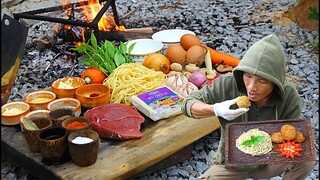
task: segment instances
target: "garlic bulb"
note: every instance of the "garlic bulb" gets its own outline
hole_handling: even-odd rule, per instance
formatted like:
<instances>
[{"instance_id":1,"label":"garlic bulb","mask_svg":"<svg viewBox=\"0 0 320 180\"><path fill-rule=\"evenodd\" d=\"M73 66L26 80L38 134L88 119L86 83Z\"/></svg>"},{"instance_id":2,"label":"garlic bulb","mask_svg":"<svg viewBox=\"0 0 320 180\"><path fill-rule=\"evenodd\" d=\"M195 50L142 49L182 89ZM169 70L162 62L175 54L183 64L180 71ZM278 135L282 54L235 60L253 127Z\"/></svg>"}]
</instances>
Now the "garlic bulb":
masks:
<instances>
[{"instance_id":1,"label":"garlic bulb","mask_svg":"<svg viewBox=\"0 0 320 180\"><path fill-rule=\"evenodd\" d=\"M176 89L175 91L179 94L184 97L188 96L192 91L198 90L197 86L196 86L192 83L190 82L186 82L188 83L183 84L177 88Z\"/></svg>"},{"instance_id":2,"label":"garlic bulb","mask_svg":"<svg viewBox=\"0 0 320 180\"><path fill-rule=\"evenodd\" d=\"M179 72L174 73L172 76L167 77L167 79L165 81L165 85L166 85L175 91L177 88L178 87L184 84L188 83L188 79L181 73Z\"/></svg>"}]
</instances>

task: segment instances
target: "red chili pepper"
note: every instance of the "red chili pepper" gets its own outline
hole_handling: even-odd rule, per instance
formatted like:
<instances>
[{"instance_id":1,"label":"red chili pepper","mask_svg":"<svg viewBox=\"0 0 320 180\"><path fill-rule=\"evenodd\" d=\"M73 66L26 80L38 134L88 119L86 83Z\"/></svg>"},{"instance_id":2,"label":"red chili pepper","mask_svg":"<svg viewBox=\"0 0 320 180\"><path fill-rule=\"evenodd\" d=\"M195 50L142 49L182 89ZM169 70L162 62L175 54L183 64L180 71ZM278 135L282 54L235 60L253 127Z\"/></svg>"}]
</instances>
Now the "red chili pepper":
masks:
<instances>
[{"instance_id":1,"label":"red chili pepper","mask_svg":"<svg viewBox=\"0 0 320 180\"><path fill-rule=\"evenodd\" d=\"M282 153L279 155L284 156L287 158L292 157L290 158L294 158L296 156L301 156L299 152L303 150L303 148L301 148L301 144L299 143L295 143L295 139L294 141L290 141L284 142L281 144L279 146L278 152Z\"/></svg>"}]
</instances>

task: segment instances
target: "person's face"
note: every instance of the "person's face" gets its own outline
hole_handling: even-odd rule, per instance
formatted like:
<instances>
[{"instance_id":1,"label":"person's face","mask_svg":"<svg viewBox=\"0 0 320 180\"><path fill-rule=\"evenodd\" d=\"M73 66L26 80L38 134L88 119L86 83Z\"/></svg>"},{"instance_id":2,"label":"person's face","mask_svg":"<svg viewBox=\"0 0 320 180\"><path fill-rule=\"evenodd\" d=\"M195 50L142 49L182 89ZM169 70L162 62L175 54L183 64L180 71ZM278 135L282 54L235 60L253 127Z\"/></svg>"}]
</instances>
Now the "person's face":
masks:
<instances>
[{"instance_id":1,"label":"person's face","mask_svg":"<svg viewBox=\"0 0 320 180\"><path fill-rule=\"evenodd\" d=\"M274 84L271 82L261 78L258 76L244 72L243 75L243 80L247 91L247 95L251 101L256 102L254 103L258 106L260 106L266 103L269 97L269 96L273 90Z\"/></svg>"}]
</instances>

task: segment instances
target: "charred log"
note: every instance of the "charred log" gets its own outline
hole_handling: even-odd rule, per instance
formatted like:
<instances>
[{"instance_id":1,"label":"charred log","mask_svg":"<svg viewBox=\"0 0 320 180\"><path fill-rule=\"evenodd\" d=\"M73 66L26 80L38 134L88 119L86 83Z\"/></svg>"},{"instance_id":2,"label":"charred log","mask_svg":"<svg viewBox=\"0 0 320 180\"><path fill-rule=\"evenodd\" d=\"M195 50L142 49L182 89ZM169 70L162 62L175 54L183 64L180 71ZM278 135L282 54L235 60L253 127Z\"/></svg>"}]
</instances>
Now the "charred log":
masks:
<instances>
[{"instance_id":1,"label":"charred log","mask_svg":"<svg viewBox=\"0 0 320 180\"><path fill-rule=\"evenodd\" d=\"M72 29L60 29L57 35L59 38L63 39L64 42L86 42L90 39L91 33L94 33L98 41L108 40L110 41L125 42L131 39L150 38L151 38L153 32L152 28L138 28L128 29L125 31L96 31L88 29L84 29L82 33L81 30L74 28L70 28Z\"/></svg>"}]
</instances>

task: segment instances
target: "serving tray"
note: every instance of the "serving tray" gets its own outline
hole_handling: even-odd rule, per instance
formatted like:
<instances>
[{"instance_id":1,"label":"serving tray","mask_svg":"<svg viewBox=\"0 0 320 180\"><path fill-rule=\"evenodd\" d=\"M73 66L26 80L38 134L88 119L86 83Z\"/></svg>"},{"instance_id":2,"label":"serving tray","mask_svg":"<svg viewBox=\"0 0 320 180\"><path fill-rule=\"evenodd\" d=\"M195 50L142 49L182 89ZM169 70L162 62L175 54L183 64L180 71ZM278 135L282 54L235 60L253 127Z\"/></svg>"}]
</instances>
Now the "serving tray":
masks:
<instances>
[{"instance_id":1,"label":"serving tray","mask_svg":"<svg viewBox=\"0 0 320 180\"><path fill-rule=\"evenodd\" d=\"M251 165L264 164L276 164L288 162L294 162L313 161L315 160L315 156L314 137L311 126L311 120L293 119L288 120L276 120L253 122L248 122L230 123L226 124L225 131L226 131L225 150L225 166L230 167ZM258 128L263 131L267 132L271 136L272 133L276 132L280 132L281 127L286 124L289 124L295 126L297 131L303 133L306 139L305 141L300 144L303 149L304 150L300 152L301 156L296 156L293 158L288 158L279 155L281 154L278 151L278 145L280 144L273 143L272 151L265 155L253 156L249 154L245 154L236 147L236 141L242 133L246 132L251 129Z\"/></svg>"}]
</instances>

